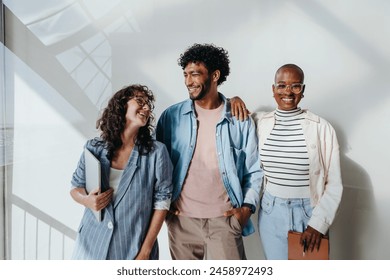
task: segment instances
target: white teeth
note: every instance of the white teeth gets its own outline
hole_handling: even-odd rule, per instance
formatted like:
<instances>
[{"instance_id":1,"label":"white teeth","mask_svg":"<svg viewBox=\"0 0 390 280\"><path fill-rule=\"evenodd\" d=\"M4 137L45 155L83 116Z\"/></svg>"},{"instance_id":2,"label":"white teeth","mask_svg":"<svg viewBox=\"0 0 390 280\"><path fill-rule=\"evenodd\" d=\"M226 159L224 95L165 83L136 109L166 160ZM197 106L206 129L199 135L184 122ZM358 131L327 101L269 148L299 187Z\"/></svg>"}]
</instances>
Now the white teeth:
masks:
<instances>
[{"instance_id":1,"label":"white teeth","mask_svg":"<svg viewBox=\"0 0 390 280\"><path fill-rule=\"evenodd\" d=\"M193 88L188 88L189 93L190 92L193 92L197 90L197 87Z\"/></svg>"}]
</instances>

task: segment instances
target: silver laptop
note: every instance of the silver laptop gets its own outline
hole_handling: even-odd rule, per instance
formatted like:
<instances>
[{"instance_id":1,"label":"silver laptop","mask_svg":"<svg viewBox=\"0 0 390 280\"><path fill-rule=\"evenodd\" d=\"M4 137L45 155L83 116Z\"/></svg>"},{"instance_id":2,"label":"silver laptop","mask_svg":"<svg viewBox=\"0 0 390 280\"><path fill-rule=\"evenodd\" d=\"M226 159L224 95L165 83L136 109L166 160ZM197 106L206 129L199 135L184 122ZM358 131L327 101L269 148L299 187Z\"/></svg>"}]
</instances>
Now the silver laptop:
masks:
<instances>
[{"instance_id":1,"label":"silver laptop","mask_svg":"<svg viewBox=\"0 0 390 280\"><path fill-rule=\"evenodd\" d=\"M100 194L101 186L101 168L100 161L86 148L84 149L85 161L85 169L86 185L86 189L87 193L89 193L93 190L99 187L99 192ZM102 217L101 216L101 211L96 211L92 210L94 213L98 221L100 222Z\"/></svg>"}]
</instances>

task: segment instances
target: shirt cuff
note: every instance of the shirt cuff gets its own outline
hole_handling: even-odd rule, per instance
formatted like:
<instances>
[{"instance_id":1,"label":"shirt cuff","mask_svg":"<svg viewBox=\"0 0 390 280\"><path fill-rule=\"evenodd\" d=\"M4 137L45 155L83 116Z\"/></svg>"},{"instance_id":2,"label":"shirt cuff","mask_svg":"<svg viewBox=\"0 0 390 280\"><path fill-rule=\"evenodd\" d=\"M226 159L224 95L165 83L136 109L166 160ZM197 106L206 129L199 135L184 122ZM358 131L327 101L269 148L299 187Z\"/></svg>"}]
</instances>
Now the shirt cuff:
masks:
<instances>
[{"instance_id":1,"label":"shirt cuff","mask_svg":"<svg viewBox=\"0 0 390 280\"><path fill-rule=\"evenodd\" d=\"M245 207L249 208L252 214L254 214L256 211L256 207L254 205L247 203L243 203L241 207Z\"/></svg>"},{"instance_id":2,"label":"shirt cuff","mask_svg":"<svg viewBox=\"0 0 390 280\"><path fill-rule=\"evenodd\" d=\"M154 209L157 210L169 210L170 208L171 201L169 198L168 200L158 201L157 200L154 204Z\"/></svg>"}]
</instances>

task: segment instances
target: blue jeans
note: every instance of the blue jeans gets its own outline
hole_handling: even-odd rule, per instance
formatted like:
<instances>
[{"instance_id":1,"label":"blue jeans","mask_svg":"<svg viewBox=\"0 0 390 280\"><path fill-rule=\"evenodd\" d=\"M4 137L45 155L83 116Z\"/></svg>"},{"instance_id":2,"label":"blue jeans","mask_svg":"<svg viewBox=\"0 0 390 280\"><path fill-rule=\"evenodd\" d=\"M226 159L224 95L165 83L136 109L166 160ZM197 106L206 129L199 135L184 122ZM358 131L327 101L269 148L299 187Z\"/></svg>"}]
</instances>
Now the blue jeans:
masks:
<instances>
[{"instance_id":1,"label":"blue jeans","mask_svg":"<svg viewBox=\"0 0 390 280\"><path fill-rule=\"evenodd\" d=\"M288 242L287 238L289 230L303 232L306 228L312 213L313 208L311 207L309 198L287 199L279 198L271 195L269 192L265 191L261 200L261 206L259 216L259 231L264 252L266 259L273 260L287 260L288 256Z\"/></svg>"}]
</instances>

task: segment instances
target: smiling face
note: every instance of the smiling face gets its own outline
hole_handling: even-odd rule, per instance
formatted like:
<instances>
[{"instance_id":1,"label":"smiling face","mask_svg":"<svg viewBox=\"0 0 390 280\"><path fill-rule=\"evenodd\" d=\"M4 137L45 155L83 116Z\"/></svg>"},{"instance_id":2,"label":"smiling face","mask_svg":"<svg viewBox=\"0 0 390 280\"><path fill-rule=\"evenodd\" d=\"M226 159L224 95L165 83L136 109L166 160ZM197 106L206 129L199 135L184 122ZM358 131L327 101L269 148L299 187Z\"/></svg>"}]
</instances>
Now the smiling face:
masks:
<instances>
[{"instance_id":1,"label":"smiling face","mask_svg":"<svg viewBox=\"0 0 390 280\"><path fill-rule=\"evenodd\" d=\"M126 120L132 124L132 125L136 125L138 127L142 127L146 125L150 116L151 112L151 108L150 107L148 98L144 93L140 92L136 92L133 98L129 99L127 103Z\"/></svg>"},{"instance_id":2,"label":"smiling face","mask_svg":"<svg viewBox=\"0 0 390 280\"><path fill-rule=\"evenodd\" d=\"M192 62L187 64L187 65L184 69L183 73L185 80L185 84L188 90L190 99L195 100L201 100L209 93L211 85L211 80L207 69L203 63L196 63Z\"/></svg>"},{"instance_id":3,"label":"smiling face","mask_svg":"<svg viewBox=\"0 0 390 280\"><path fill-rule=\"evenodd\" d=\"M275 76L275 84L272 86L274 97L278 105L278 109L287 111L296 109L301 99L303 98L304 85L300 93L294 93L291 88L291 85L296 84L303 84L303 75L301 71L297 68L293 67L283 67L278 70ZM278 90L275 85L286 85L283 90Z\"/></svg>"}]
</instances>

